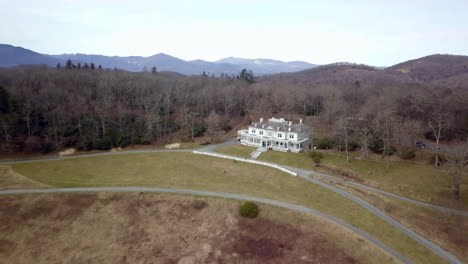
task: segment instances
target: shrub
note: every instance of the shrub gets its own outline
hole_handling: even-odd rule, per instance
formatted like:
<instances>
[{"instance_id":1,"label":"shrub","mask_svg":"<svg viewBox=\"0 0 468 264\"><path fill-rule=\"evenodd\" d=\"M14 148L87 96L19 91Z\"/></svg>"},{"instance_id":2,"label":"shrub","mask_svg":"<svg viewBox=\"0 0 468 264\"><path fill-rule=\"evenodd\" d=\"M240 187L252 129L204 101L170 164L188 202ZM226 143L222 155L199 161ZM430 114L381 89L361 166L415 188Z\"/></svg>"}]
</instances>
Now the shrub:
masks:
<instances>
[{"instance_id":1,"label":"shrub","mask_svg":"<svg viewBox=\"0 0 468 264\"><path fill-rule=\"evenodd\" d=\"M245 201L247 202L242 203L239 208L239 212L241 216L249 218L254 218L258 215L259 211L258 205L254 203L249 201Z\"/></svg>"},{"instance_id":2,"label":"shrub","mask_svg":"<svg viewBox=\"0 0 468 264\"><path fill-rule=\"evenodd\" d=\"M323 153L317 151L313 151L308 153L308 156L313 159L314 163L317 165L319 165L324 156Z\"/></svg>"},{"instance_id":3,"label":"shrub","mask_svg":"<svg viewBox=\"0 0 468 264\"><path fill-rule=\"evenodd\" d=\"M352 141L348 143L348 149L349 151L353 151L360 147L359 143L356 142L356 141Z\"/></svg>"},{"instance_id":4,"label":"shrub","mask_svg":"<svg viewBox=\"0 0 468 264\"><path fill-rule=\"evenodd\" d=\"M51 143L45 143L43 144L42 144L40 152L42 153L40 154L46 154L50 152L55 150L55 148L53 144Z\"/></svg>"},{"instance_id":5,"label":"shrub","mask_svg":"<svg viewBox=\"0 0 468 264\"><path fill-rule=\"evenodd\" d=\"M228 124L230 123L223 123L221 128L222 128L223 131L228 132L232 130L232 127Z\"/></svg>"},{"instance_id":6,"label":"shrub","mask_svg":"<svg viewBox=\"0 0 468 264\"><path fill-rule=\"evenodd\" d=\"M104 137L100 139L94 144L94 148L98 150L108 150L112 148L113 147L112 140L110 137Z\"/></svg>"},{"instance_id":7,"label":"shrub","mask_svg":"<svg viewBox=\"0 0 468 264\"><path fill-rule=\"evenodd\" d=\"M324 139L319 139L315 141L315 145L317 148L318 149L329 149L333 147L333 141L331 139L327 138L322 138Z\"/></svg>"},{"instance_id":8,"label":"shrub","mask_svg":"<svg viewBox=\"0 0 468 264\"><path fill-rule=\"evenodd\" d=\"M369 149L378 154L383 154L383 150L384 144L383 140L379 138L374 138L374 139L370 145L369 144ZM386 155L390 156L394 154L396 152L396 148L392 146L390 146L386 151Z\"/></svg>"},{"instance_id":9,"label":"shrub","mask_svg":"<svg viewBox=\"0 0 468 264\"><path fill-rule=\"evenodd\" d=\"M207 205L208 204L204 201L200 200L195 200L192 205L195 209L200 210L206 207Z\"/></svg>"},{"instance_id":10,"label":"shrub","mask_svg":"<svg viewBox=\"0 0 468 264\"><path fill-rule=\"evenodd\" d=\"M404 150L400 150L399 153L400 158L404 159L405 160L409 160L415 158L416 155L415 154L413 150L403 149Z\"/></svg>"},{"instance_id":11,"label":"shrub","mask_svg":"<svg viewBox=\"0 0 468 264\"><path fill-rule=\"evenodd\" d=\"M85 137L81 137L78 142L76 146L75 146L78 150L83 151L89 151L93 149L93 144L91 140L89 138Z\"/></svg>"}]
</instances>

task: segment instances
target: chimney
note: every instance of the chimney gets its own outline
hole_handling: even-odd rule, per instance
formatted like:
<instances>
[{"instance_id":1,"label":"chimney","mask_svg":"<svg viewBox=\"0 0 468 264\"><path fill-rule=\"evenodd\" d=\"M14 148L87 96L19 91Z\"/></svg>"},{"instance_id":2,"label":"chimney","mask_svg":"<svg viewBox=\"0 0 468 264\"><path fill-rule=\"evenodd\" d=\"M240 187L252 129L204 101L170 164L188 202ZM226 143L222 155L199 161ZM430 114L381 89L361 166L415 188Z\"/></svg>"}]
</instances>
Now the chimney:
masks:
<instances>
[{"instance_id":1,"label":"chimney","mask_svg":"<svg viewBox=\"0 0 468 264\"><path fill-rule=\"evenodd\" d=\"M292 124L292 121L289 121L289 126L293 125Z\"/></svg>"},{"instance_id":2,"label":"chimney","mask_svg":"<svg viewBox=\"0 0 468 264\"><path fill-rule=\"evenodd\" d=\"M303 120L302 119L299 120L300 122L301 125L303 122Z\"/></svg>"},{"instance_id":3,"label":"chimney","mask_svg":"<svg viewBox=\"0 0 468 264\"><path fill-rule=\"evenodd\" d=\"M263 118L260 118L260 122L263 122Z\"/></svg>"},{"instance_id":4,"label":"chimney","mask_svg":"<svg viewBox=\"0 0 468 264\"><path fill-rule=\"evenodd\" d=\"M289 133L291 131L291 127L289 127L288 129Z\"/></svg>"}]
</instances>

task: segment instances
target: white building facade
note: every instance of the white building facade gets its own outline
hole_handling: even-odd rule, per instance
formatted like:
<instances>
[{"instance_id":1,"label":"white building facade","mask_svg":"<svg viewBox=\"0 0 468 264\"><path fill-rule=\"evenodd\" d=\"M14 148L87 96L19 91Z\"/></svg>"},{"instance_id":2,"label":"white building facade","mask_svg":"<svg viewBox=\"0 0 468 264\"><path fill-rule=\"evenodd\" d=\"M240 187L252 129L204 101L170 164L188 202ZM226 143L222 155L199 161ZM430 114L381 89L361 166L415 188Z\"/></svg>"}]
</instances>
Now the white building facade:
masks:
<instances>
[{"instance_id":1,"label":"white building facade","mask_svg":"<svg viewBox=\"0 0 468 264\"><path fill-rule=\"evenodd\" d=\"M272 118L265 122L261 117L259 122L253 123L247 129L238 131L238 140L243 145L257 147L262 147L268 149L287 152L301 152L309 150L312 135L310 129L307 125L303 124L302 119L297 124L293 124L291 121L287 121L283 118Z\"/></svg>"}]
</instances>

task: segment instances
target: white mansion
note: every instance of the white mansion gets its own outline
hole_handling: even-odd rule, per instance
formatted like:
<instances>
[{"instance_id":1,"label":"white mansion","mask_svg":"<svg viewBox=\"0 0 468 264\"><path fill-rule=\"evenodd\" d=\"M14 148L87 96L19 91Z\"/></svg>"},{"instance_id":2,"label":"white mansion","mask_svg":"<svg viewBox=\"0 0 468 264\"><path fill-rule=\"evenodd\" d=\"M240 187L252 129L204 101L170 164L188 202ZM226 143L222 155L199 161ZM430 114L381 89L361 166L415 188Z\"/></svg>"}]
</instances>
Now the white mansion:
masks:
<instances>
[{"instance_id":1,"label":"white mansion","mask_svg":"<svg viewBox=\"0 0 468 264\"><path fill-rule=\"evenodd\" d=\"M272 118L267 121L269 122L264 122L263 118L260 118L260 121L256 123L252 123L247 129L238 131L238 140L243 145L258 147L262 147L268 149L283 151L298 152L307 151L309 148L311 134L309 126L303 124L301 118L299 124L292 124L291 120L289 122L282 118Z\"/></svg>"}]
</instances>

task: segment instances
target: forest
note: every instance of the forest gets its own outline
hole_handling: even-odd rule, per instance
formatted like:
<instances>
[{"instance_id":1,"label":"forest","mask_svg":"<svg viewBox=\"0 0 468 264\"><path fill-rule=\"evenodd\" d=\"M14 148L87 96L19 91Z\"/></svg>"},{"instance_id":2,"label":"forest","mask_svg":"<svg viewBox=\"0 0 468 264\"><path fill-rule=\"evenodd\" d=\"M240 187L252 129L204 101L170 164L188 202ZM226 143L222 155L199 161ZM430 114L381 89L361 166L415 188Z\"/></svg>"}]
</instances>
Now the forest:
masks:
<instances>
[{"instance_id":1,"label":"forest","mask_svg":"<svg viewBox=\"0 0 468 264\"><path fill-rule=\"evenodd\" d=\"M71 68L67 67L59 68L26 66L0 69L0 152L38 152L45 153L67 147L75 147L80 150L105 149L137 144L150 144L156 140L168 138L175 133L182 134L185 140L192 140L196 137L228 132L236 125L233 120L248 120L255 116L281 116L289 119L315 117L333 127L334 144L341 146L360 146L365 150L372 148L385 154L390 152L394 139L400 135L409 135L416 138L424 137L438 142L464 140L468 134L468 82L459 82L468 75L462 72L451 75L445 75L435 80L420 80L396 68L383 70L368 66L352 64L333 64L298 72L254 77L251 71L243 71L237 77L221 76L186 76L171 72L131 72L93 67Z\"/></svg>"}]
</instances>

